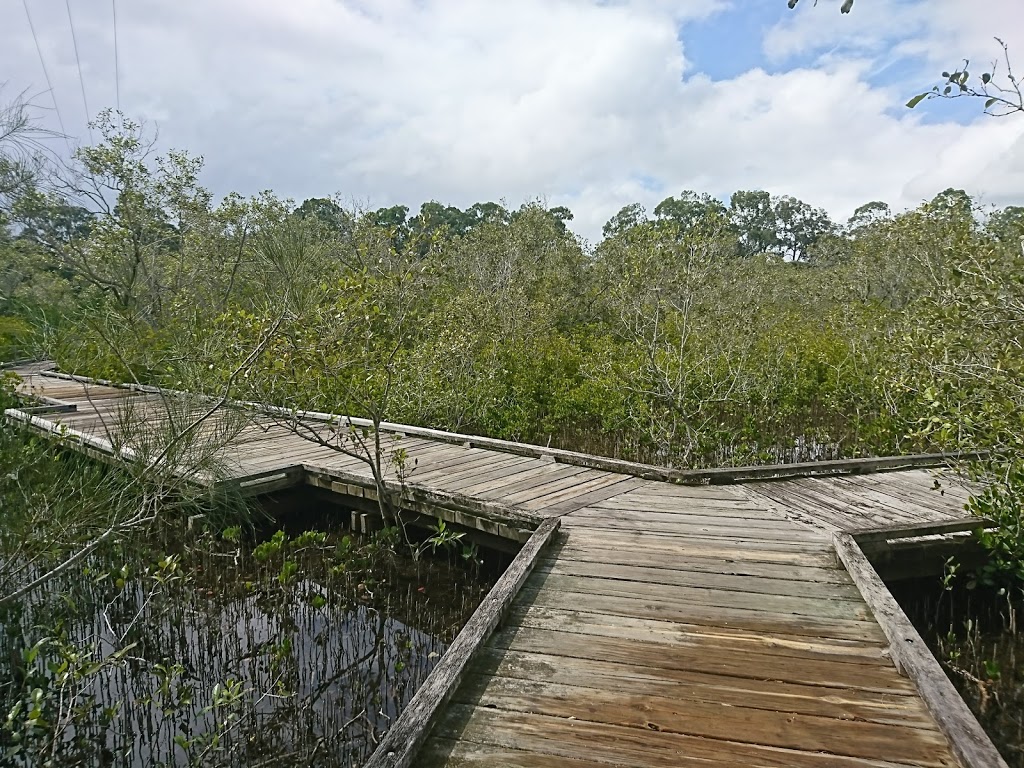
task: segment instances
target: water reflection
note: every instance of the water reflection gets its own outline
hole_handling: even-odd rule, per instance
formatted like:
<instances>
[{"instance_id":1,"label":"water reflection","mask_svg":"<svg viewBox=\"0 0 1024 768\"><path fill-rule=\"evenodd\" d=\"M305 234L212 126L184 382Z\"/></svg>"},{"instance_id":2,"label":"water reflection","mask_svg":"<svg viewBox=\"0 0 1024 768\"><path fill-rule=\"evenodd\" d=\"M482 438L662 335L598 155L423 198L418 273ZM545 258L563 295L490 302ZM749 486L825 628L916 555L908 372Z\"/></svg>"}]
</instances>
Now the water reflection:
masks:
<instances>
[{"instance_id":1,"label":"water reflection","mask_svg":"<svg viewBox=\"0 0 1024 768\"><path fill-rule=\"evenodd\" d=\"M307 543L290 538L267 557L255 557L253 548L208 537L163 566L144 557L94 559L87 568L26 603L15 615L5 617L3 659L33 646L44 634L55 637L28 666L20 692L9 685L4 699L28 696L35 685L46 690L47 718L59 736L46 748L59 765L119 765L360 766L431 670L490 585L457 568L436 560L419 568L379 547L362 547L334 536ZM58 684L60 664L68 664L69 649L84 650L92 663L71 686Z\"/></svg>"}]
</instances>

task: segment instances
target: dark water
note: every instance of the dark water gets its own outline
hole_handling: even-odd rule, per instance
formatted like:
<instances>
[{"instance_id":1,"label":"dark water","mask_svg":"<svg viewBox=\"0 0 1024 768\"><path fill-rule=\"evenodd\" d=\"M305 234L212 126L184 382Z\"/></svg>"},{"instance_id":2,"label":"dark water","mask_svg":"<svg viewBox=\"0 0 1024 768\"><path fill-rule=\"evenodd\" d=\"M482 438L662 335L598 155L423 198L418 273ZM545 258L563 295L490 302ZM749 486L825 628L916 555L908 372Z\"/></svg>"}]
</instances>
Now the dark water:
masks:
<instances>
[{"instance_id":1,"label":"dark water","mask_svg":"<svg viewBox=\"0 0 1024 768\"><path fill-rule=\"evenodd\" d=\"M942 666L944 670L1011 768L1024 768L1024 626L1024 601L1019 591L1001 590L974 583L967 576L954 579L946 589L938 577L891 584L890 588Z\"/></svg>"},{"instance_id":2,"label":"dark water","mask_svg":"<svg viewBox=\"0 0 1024 768\"><path fill-rule=\"evenodd\" d=\"M37 765L49 756L55 765L116 765L361 766L473 611L491 583L465 569L457 552L416 565L393 551L401 547L356 540L337 533L296 536L278 535L261 545L229 541L218 535L201 535L168 558L161 550L95 559L4 617L0 681L4 715L21 702L21 710L0 736L4 748L19 747L10 765ZM26 725L33 709L38 711L38 726ZM42 641L37 654L28 650Z\"/></svg>"}]
</instances>

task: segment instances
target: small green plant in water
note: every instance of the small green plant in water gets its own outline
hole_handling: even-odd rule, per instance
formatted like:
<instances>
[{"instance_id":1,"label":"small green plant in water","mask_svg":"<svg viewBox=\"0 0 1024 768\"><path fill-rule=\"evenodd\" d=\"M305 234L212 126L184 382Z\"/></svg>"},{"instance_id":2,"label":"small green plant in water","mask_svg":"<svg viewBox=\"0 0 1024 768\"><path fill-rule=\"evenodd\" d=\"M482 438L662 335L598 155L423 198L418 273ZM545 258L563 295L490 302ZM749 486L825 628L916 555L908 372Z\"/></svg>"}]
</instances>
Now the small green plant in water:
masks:
<instances>
[{"instance_id":1,"label":"small green plant in water","mask_svg":"<svg viewBox=\"0 0 1024 768\"><path fill-rule=\"evenodd\" d=\"M414 550L414 559L419 560L426 551L436 552L440 550L453 550L461 543L465 533L454 531L443 519L438 518L437 525L431 528L432 534Z\"/></svg>"}]
</instances>

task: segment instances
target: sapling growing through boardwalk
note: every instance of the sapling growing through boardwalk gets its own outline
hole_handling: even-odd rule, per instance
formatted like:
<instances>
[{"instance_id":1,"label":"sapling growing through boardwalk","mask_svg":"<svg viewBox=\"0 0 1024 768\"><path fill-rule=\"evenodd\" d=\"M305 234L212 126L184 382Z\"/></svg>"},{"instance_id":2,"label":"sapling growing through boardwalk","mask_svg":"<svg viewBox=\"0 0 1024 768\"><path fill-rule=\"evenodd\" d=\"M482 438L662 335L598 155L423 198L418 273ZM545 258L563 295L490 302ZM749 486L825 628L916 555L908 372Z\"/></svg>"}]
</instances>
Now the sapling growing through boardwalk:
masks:
<instances>
[{"instance_id":1,"label":"sapling growing through boardwalk","mask_svg":"<svg viewBox=\"0 0 1024 768\"><path fill-rule=\"evenodd\" d=\"M275 406L265 411L274 423L311 442L363 462L371 473L379 512L388 526L401 526L400 501L388 480L393 472L401 486L415 465L381 428L390 411L400 363L417 331L423 298L424 266L419 257L420 243L407 241L398 246L388 231L363 218L343 240L314 220L293 218L276 230L265 233L256 246L277 276L288 308L287 319L274 335L260 364L244 377L250 401ZM337 266L326 274L314 264L329 252ZM309 412L328 414L310 419Z\"/></svg>"}]
</instances>

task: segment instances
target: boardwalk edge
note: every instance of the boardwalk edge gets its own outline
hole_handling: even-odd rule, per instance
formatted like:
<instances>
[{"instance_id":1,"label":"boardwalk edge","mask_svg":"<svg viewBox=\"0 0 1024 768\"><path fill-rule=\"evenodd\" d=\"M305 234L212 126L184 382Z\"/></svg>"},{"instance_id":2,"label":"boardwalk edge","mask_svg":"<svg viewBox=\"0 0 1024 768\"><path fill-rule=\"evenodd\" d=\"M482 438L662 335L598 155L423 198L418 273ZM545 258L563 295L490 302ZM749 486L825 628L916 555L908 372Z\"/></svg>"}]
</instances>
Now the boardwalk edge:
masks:
<instances>
[{"instance_id":1,"label":"boardwalk edge","mask_svg":"<svg viewBox=\"0 0 1024 768\"><path fill-rule=\"evenodd\" d=\"M888 639L891 656L899 671L914 682L920 695L948 741L955 755L965 768L1008 768L995 746L946 675L939 663L863 552L855 534L839 532L832 535L836 552ZM927 535L927 528L921 528L917 535Z\"/></svg>"},{"instance_id":2,"label":"boardwalk edge","mask_svg":"<svg viewBox=\"0 0 1024 768\"><path fill-rule=\"evenodd\" d=\"M684 485L708 485L740 483L753 480L774 480L881 472L920 468L944 467L954 463L981 459L986 454L974 452L961 452L906 455L707 469L678 469L598 456L554 448L390 422L381 422L380 427L382 431L429 439L461 446L480 448L648 479ZM252 402L230 401L233 405L273 414L327 422L339 422L359 427L372 426L372 422L362 418L314 411L294 410ZM171 389L133 383L123 383L54 371L38 371L41 376L117 388L146 393L190 394Z\"/></svg>"},{"instance_id":3,"label":"boardwalk edge","mask_svg":"<svg viewBox=\"0 0 1024 768\"><path fill-rule=\"evenodd\" d=\"M408 768L413 762L441 710L451 698L471 663L498 625L531 573L540 554L559 528L560 518L551 518L542 522L476 610L388 732L363 768Z\"/></svg>"}]
</instances>

